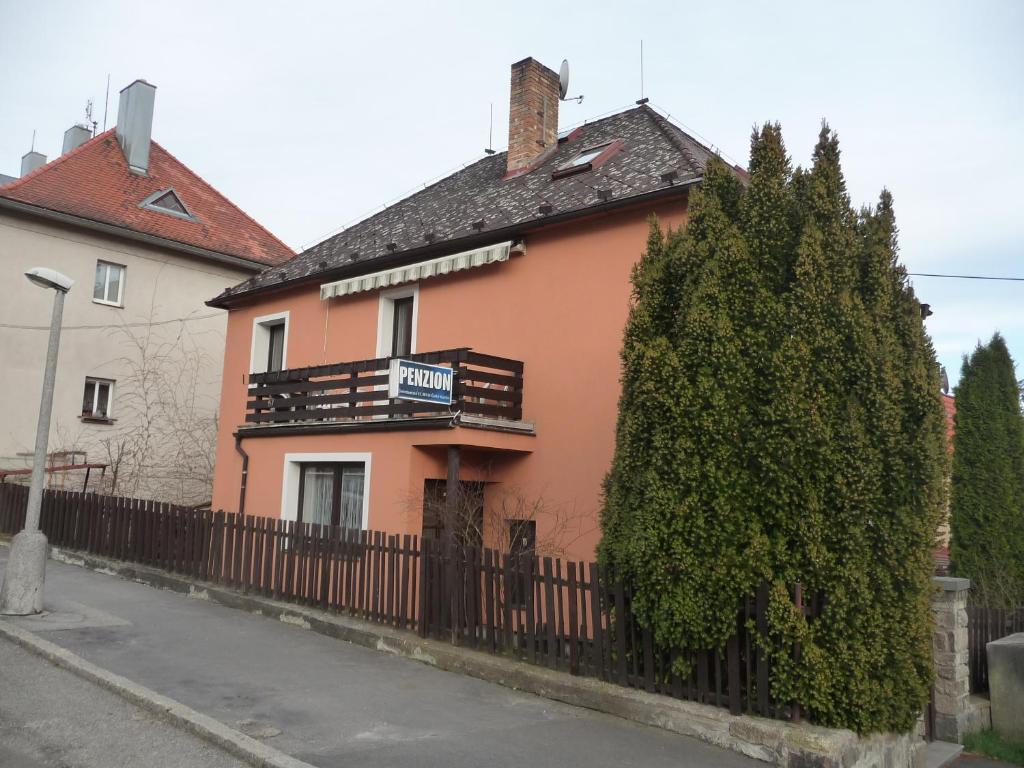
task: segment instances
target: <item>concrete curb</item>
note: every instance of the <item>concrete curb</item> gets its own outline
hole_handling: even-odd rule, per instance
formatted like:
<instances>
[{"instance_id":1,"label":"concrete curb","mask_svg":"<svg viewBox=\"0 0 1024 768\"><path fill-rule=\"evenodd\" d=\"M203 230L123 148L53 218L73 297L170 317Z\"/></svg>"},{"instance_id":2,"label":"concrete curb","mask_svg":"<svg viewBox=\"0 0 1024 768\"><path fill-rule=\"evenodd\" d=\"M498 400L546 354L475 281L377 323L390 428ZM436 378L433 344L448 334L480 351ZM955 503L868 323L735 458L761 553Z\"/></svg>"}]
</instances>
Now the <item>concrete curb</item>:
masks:
<instances>
[{"instance_id":1,"label":"concrete curb","mask_svg":"<svg viewBox=\"0 0 1024 768\"><path fill-rule=\"evenodd\" d=\"M0 618L0 632L1 636L92 683L116 694L132 703L217 746L257 768L315 768L310 765L234 730L213 718L91 663L73 653L5 620Z\"/></svg>"},{"instance_id":2,"label":"concrete curb","mask_svg":"<svg viewBox=\"0 0 1024 768\"><path fill-rule=\"evenodd\" d=\"M416 636L412 633L266 597L242 593L226 587L175 575L155 568L52 548L51 557L58 561L271 618L328 636L547 698L687 736L778 766L816 766L925 768L925 743L915 734L878 734L861 738L853 732L744 715L732 716L724 709L627 688L590 678L578 677L494 655Z\"/></svg>"}]
</instances>

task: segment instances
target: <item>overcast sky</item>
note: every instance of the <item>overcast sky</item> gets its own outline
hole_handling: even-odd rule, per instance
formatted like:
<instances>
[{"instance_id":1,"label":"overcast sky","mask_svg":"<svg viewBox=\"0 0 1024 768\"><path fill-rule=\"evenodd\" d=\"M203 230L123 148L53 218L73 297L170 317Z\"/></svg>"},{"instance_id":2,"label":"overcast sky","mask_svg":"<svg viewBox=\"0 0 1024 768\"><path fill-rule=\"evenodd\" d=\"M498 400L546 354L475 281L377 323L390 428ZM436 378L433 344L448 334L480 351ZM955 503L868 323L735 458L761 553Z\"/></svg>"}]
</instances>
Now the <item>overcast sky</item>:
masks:
<instances>
[{"instance_id":1,"label":"overcast sky","mask_svg":"<svg viewBox=\"0 0 1024 768\"><path fill-rule=\"evenodd\" d=\"M36 148L52 159L59 154L63 130L83 118L86 99L94 99L94 117L103 128L106 75L112 76L108 127L116 120L117 91L139 76L157 85L154 138L297 250L481 155L488 141L489 109L493 102L495 149L507 145L509 65L530 55L556 69L564 57L572 63L571 93L584 93L584 102L561 105L561 127L629 106L640 96L640 40L645 41L644 94L676 121L745 166L752 125L779 119L795 163L806 163L823 117L839 132L850 193L856 204L874 202L883 185L894 193L904 260L911 271L1024 276L1024 43L1024 2L680 2L498 3L188 2L75 2L0 0L0 126L0 173L15 174L36 130ZM1024 284L921 278L914 285L936 314L927 322L940 356L955 381L962 354L999 328L1019 361L1024 360Z\"/></svg>"}]
</instances>

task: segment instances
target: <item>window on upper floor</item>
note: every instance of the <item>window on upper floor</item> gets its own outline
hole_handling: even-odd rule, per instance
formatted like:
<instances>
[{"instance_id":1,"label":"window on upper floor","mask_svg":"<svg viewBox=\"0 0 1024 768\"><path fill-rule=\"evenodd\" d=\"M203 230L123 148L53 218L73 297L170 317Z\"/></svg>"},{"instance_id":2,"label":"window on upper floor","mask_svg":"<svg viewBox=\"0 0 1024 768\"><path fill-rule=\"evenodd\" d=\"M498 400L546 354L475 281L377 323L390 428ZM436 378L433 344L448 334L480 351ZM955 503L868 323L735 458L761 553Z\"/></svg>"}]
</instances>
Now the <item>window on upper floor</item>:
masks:
<instances>
[{"instance_id":1,"label":"window on upper floor","mask_svg":"<svg viewBox=\"0 0 1024 768\"><path fill-rule=\"evenodd\" d=\"M416 344L418 309L418 285L413 284L384 291L380 294L376 353L378 357L403 357L416 353Z\"/></svg>"},{"instance_id":2,"label":"window on upper floor","mask_svg":"<svg viewBox=\"0 0 1024 768\"><path fill-rule=\"evenodd\" d=\"M93 302L119 307L123 306L123 299L125 276L125 266L103 261L98 261L96 267L93 298Z\"/></svg>"},{"instance_id":3,"label":"window on upper floor","mask_svg":"<svg viewBox=\"0 0 1024 768\"><path fill-rule=\"evenodd\" d=\"M269 372L279 371L283 369L284 358L285 324L282 322L268 327L269 335L268 346L267 365L266 370Z\"/></svg>"},{"instance_id":4,"label":"window on upper floor","mask_svg":"<svg viewBox=\"0 0 1024 768\"><path fill-rule=\"evenodd\" d=\"M85 383L81 415L83 419L92 420L112 420L112 403L115 381L106 379L87 377Z\"/></svg>"},{"instance_id":5,"label":"window on upper floor","mask_svg":"<svg viewBox=\"0 0 1024 768\"><path fill-rule=\"evenodd\" d=\"M289 312L285 312L255 318L253 322L253 328L250 373L263 373L284 370L287 365L287 341Z\"/></svg>"},{"instance_id":6,"label":"window on upper floor","mask_svg":"<svg viewBox=\"0 0 1024 768\"><path fill-rule=\"evenodd\" d=\"M393 323L391 357L403 357L412 353L412 337L414 297L410 296L394 300L393 311Z\"/></svg>"}]
</instances>

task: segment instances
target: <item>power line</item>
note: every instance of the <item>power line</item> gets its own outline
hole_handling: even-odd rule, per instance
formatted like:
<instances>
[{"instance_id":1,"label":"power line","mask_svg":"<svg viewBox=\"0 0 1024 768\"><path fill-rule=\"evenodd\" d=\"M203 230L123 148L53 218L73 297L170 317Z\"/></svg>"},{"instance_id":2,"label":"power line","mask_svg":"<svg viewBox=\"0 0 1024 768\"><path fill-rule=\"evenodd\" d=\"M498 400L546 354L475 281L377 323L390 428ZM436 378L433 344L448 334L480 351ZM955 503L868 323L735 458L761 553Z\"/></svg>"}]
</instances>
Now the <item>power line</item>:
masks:
<instances>
[{"instance_id":1,"label":"power line","mask_svg":"<svg viewBox=\"0 0 1024 768\"><path fill-rule=\"evenodd\" d=\"M940 278L975 280L1009 281L1020 282L1024 282L1024 277L994 276L932 273L918 273L908 272L907 275L914 276Z\"/></svg>"},{"instance_id":2,"label":"power line","mask_svg":"<svg viewBox=\"0 0 1024 768\"><path fill-rule=\"evenodd\" d=\"M147 321L133 322L114 325L92 325L62 326L62 331L73 330L100 330L117 329L131 327L151 327L209 319L224 316L223 312L217 312L204 315L169 319L160 321ZM40 326L0 323L0 328L26 330L49 330L50 326Z\"/></svg>"}]
</instances>

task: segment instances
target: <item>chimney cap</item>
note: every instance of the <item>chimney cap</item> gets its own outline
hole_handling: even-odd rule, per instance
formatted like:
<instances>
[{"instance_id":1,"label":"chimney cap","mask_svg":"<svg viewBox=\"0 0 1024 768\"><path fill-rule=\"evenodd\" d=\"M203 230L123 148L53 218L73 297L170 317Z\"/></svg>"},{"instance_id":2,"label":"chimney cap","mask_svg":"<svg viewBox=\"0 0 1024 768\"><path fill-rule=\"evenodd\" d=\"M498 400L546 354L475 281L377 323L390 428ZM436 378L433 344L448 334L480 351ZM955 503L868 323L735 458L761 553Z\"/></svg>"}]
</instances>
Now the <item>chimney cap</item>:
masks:
<instances>
[{"instance_id":1,"label":"chimney cap","mask_svg":"<svg viewBox=\"0 0 1024 768\"><path fill-rule=\"evenodd\" d=\"M133 81L121 89L119 93L124 91L128 89L137 84L145 85L155 90L156 86L143 78L138 78Z\"/></svg>"}]
</instances>

